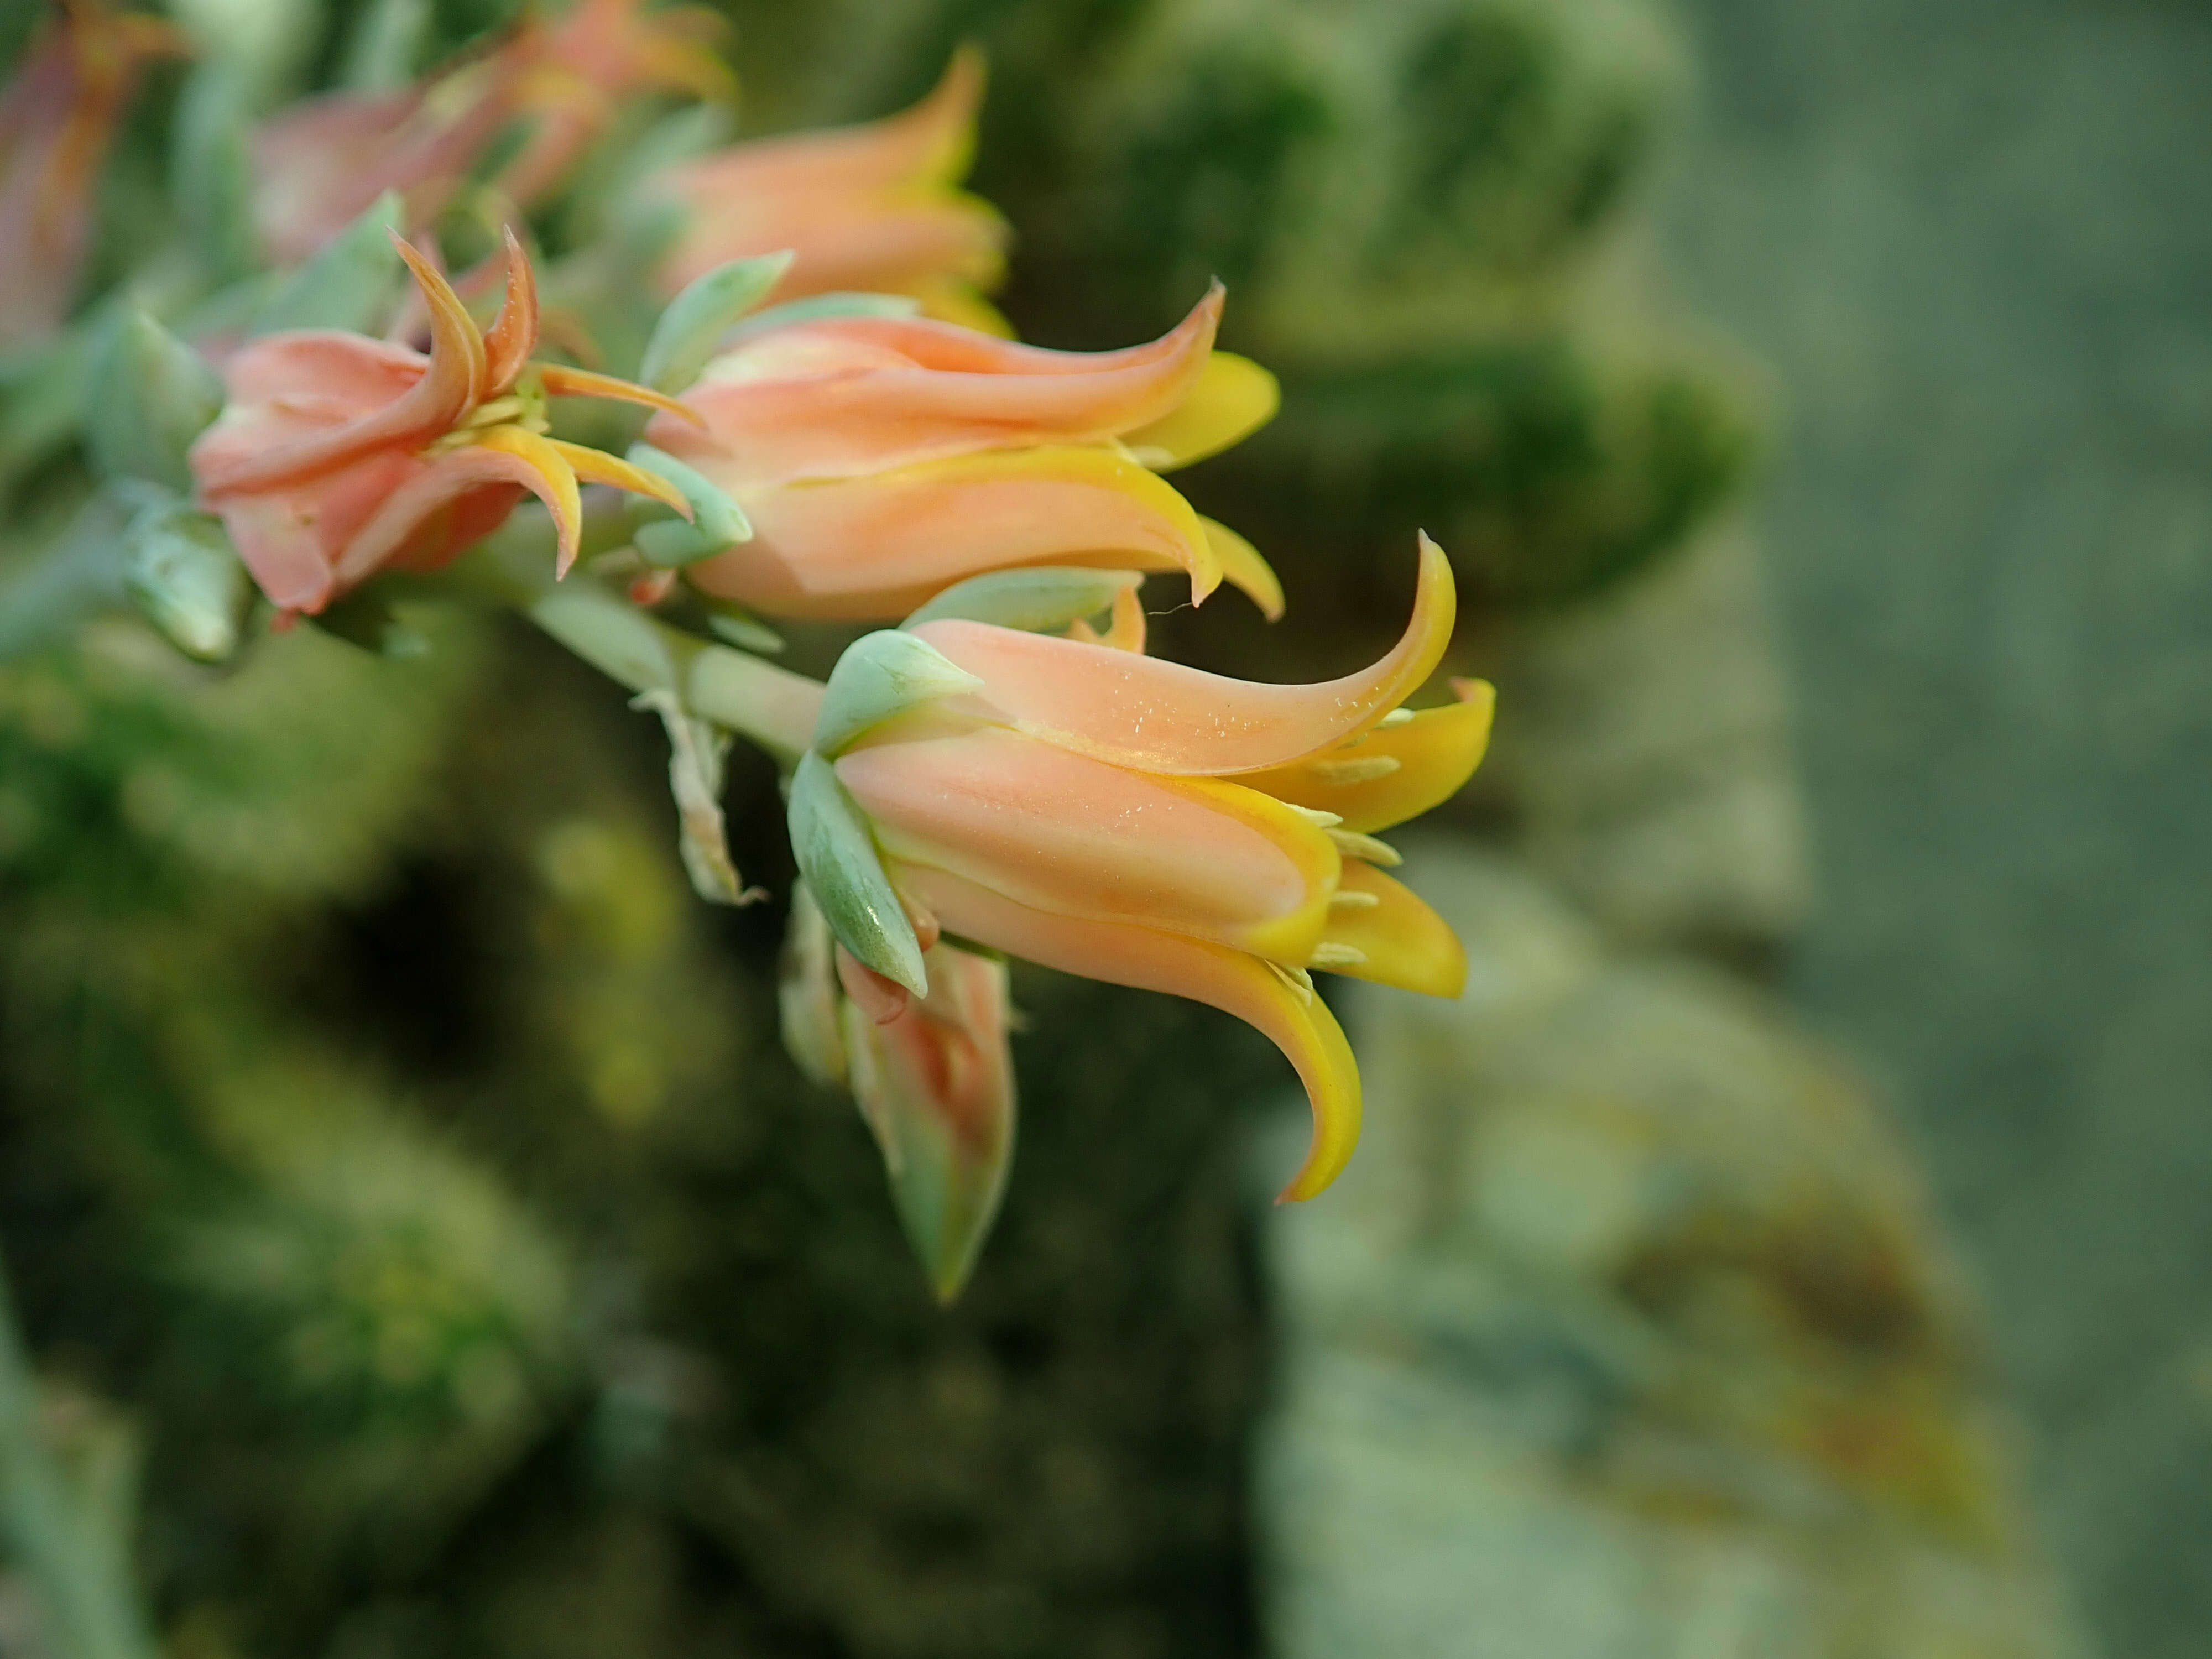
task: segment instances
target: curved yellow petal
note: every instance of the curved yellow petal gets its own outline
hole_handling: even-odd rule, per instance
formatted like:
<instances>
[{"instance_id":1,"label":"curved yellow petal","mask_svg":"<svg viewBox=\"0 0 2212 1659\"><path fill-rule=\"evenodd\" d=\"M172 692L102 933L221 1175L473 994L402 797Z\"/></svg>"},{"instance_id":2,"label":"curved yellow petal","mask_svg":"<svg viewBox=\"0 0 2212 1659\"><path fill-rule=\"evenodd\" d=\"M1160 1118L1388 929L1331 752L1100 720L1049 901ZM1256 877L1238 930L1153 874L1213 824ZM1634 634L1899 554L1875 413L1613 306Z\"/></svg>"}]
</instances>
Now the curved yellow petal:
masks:
<instances>
[{"instance_id":1,"label":"curved yellow petal","mask_svg":"<svg viewBox=\"0 0 2212 1659\"><path fill-rule=\"evenodd\" d=\"M1465 949L1442 918L1402 884L1368 864L1347 860L1323 937L1324 953L1310 965L1322 970L1438 997L1455 999L1464 990L1467 971Z\"/></svg>"},{"instance_id":2,"label":"curved yellow petal","mask_svg":"<svg viewBox=\"0 0 2212 1659\"><path fill-rule=\"evenodd\" d=\"M1279 386L1275 376L1260 364L1237 355L1214 350L1181 404L1163 418L1125 434L1122 441L1146 465L1162 471L1171 471L1218 453L1237 443L1272 419L1280 405Z\"/></svg>"},{"instance_id":3,"label":"curved yellow petal","mask_svg":"<svg viewBox=\"0 0 2212 1659\"><path fill-rule=\"evenodd\" d=\"M1278 1201L1309 1200L1327 1188L1348 1164L1359 1134L1363 1097L1356 1061L1340 1025L1318 996L1294 986L1258 957L1224 946L1125 924L1069 920L1036 911L946 872L913 867L900 876L955 934L1051 968L1107 982L1184 997L1221 1009L1255 1027L1276 1043L1295 1066L1308 1093L1315 1125L1308 1154Z\"/></svg>"},{"instance_id":4,"label":"curved yellow petal","mask_svg":"<svg viewBox=\"0 0 2212 1659\"><path fill-rule=\"evenodd\" d=\"M506 288L501 307L490 330L483 336L486 360L484 398L496 398L511 390L536 345L538 333L539 302L534 272L528 258L511 227L503 230Z\"/></svg>"},{"instance_id":5,"label":"curved yellow petal","mask_svg":"<svg viewBox=\"0 0 2212 1659\"><path fill-rule=\"evenodd\" d=\"M1367 733L1358 740L1296 764L1242 775L1240 781L1294 805L1337 814L1346 830L1367 835L1386 830L1428 811L1456 793L1476 770L1487 749L1495 702L1495 690L1486 682L1455 678L1452 684L1459 702L1413 714L1410 720Z\"/></svg>"},{"instance_id":6,"label":"curved yellow petal","mask_svg":"<svg viewBox=\"0 0 2212 1659\"><path fill-rule=\"evenodd\" d=\"M1222 580L1248 595L1270 623L1279 619L1285 610L1284 594L1279 578L1255 546L1236 532L1213 520L1202 518L1200 522L1220 568Z\"/></svg>"},{"instance_id":7,"label":"curved yellow petal","mask_svg":"<svg viewBox=\"0 0 2212 1659\"><path fill-rule=\"evenodd\" d=\"M560 440L545 440L564 459L580 482L606 484L657 500L670 507L686 520L694 519L694 511L688 499L671 483L660 475L599 450Z\"/></svg>"},{"instance_id":8,"label":"curved yellow petal","mask_svg":"<svg viewBox=\"0 0 2212 1659\"><path fill-rule=\"evenodd\" d=\"M602 398L647 406L678 417L695 428L705 424L698 412L683 402L647 387L610 375L563 365L538 364L535 370L544 390L550 395Z\"/></svg>"},{"instance_id":9,"label":"curved yellow petal","mask_svg":"<svg viewBox=\"0 0 2212 1659\"><path fill-rule=\"evenodd\" d=\"M488 429L470 446L517 458L536 477L526 485L544 501L556 526L558 552L556 575L565 575L578 555L583 514L578 477L565 453L580 447L559 442L509 424Z\"/></svg>"},{"instance_id":10,"label":"curved yellow petal","mask_svg":"<svg viewBox=\"0 0 2212 1659\"><path fill-rule=\"evenodd\" d=\"M486 396L488 362L483 336L445 275L408 240L393 233L392 243L414 276L428 311L432 340L428 379L449 385L459 411L465 412Z\"/></svg>"},{"instance_id":11,"label":"curved yellow petal","mask_svg":"<svg viewBox=\"0 0 2212 1659\"><path fill-rule=\"evenodd\" d=\"M1423 535L1420 579L1412 617L1398 644L1370 668L1334 681L1304 686L1255 684L1071 641L948 619L922 623L913 631L986 684L975 702L989 714L1067 748L1139 770L1170 775L1238 775L1267 771L1319 755L1371 729L1428 678L1448 647L1455 617L1454 582L1446 556Z\"/></svg>"}]
</instances>

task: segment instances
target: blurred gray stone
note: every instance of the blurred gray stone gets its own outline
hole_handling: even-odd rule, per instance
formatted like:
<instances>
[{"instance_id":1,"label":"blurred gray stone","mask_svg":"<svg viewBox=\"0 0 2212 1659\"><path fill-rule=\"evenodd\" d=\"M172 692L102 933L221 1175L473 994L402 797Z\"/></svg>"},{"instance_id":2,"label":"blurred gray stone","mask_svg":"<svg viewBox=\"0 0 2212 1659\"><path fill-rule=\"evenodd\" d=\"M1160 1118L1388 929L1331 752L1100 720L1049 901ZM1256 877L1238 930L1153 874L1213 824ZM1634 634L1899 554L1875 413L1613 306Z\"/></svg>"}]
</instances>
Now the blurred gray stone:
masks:
<instances>
[{"instance_id":1,"label":"blurred gray stone","mask_svg":"<svg viewBox=\"0 0 2212 1659\"><path fill-rule=\"evenodd\" d=\"M1735 946L1771 945L1796 933L1810 905L1808 860L1787 698L1766 609L1758 549L1740 524L1727 526L1680 555L1583 606L1519 624L1501 678L1504 708L1493 763L1522 822L1526 856L1622 937L1639 941Z\"/></svg>"},{"instance_id":2,"label":"blurred gray stone","mask_svg":"<svg viewBox=\"0 0 2212 1659\"><path fill-rule=\"evenodd\" d=\"M2212 9L2197 0L1685 0L1707 89L1673 191L1668 248L1682 297L1757 353L1779 383L1781 439L1759 519L1794 684L1822 900L1791 976L1808 1015L1885 1074L1989 1304L1997 1359L2035 1435L2034 1487L2057 1548L2104 1644L2128 1659L2201 1659L2212 1644L2212 1396L2193 1383L2212 1334Z\"/></svg>"},{"instance_id":3,"label":"blurred gray stone","mask_svg":"<svg viewBox=\"0 0 2212 1659\"><path fill-rule=\"evenodd\" d=\"M1261 1450L1261 1494L1273 1652L1286 1659L1371 1652L1401 1659L2071 1659L2081 1648L2021 1516L2006 1423L1992 1407L1972 1322L1908 1158L1859 1085L1763 998L1706 967L1620 957L1571 904L1510 863L1442 839L1409 845L1407 871L1468 944L1474 971L1457 1004L1357 988L1346 1011L1369 1085L1368 1127L1352 1170L1322 1201L1276 1212L1267 1236L1286 1334L1282 1392Z\"/></svg>"}]
</instances>

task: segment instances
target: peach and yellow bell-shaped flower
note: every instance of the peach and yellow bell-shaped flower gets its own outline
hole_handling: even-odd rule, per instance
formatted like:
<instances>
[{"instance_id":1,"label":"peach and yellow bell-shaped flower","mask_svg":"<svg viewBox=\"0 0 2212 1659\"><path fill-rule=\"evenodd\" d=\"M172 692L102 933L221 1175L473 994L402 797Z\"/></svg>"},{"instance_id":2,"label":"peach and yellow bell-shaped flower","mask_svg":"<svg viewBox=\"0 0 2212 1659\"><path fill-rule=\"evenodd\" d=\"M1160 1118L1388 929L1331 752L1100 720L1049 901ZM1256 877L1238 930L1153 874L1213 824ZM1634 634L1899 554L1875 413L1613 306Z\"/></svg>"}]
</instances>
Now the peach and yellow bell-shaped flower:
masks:
<instances>
[{"instance_id":1,"label":"peach and yellow bell-shaped flower","mask_svg":"<svg viewBox=\"0 0 2212 1659\"><path fill-rule=\"evenodd\" d=\"M544 403L549 395L607 396L681 414L681 406L653 391L589 372L529 361L537 340L538 304L529 260L510 234L506 245L506 296L493 326L481 331L437 268L410 244L398 243L429 312L429 353L337 331L275 333L246 344L222 365L228 404L192 447L190 461L202 504L222 519L241 557L269 599L285 611L313 613L383 568L434 569L497 527L526 491L544 500L555 520L562 572L575 558L580 527L580 482L599 482L655 497L688 517L689 503L667 481L612 456L549 436Z\"/></svg>"},{"instance_id":2,"label":"peach and yellow bell-shaped flower","mask_svg":"<svg viewBox=\"0 0 2212 1659\"><path fill-rule=\"evenodd\" d=\"M31 342L58 329L68 315L82 265L97 198L96 180L139 65L149 58L184 53L184 37L167 23L145 15L112 12L95 0L70 0L56 23L32 43L0 95L0 349Z\"/></svg>"},{"instance_id":3,"label":"peach and yellow bell-shaped flower","mask_svg":"<svg viewBox=\"0 0 2212 1659\"><path fill-rule=\"evenodd\" d=\"M1366 671L1319 685L1257 685L1063 636L946 618L914 624L911 635L934 652L939 691L848 738L835 675L817 735L839 789L864 822L901 904L943 932L1074 974L1210 1002L1253 1024L1281 1046L1305 1083L1316 1119L1313 1146L1282 1196L1303 1200L1327 1187L1351 1156L1361 1115L1358 1073L1342 1033L1313 990L1308 970L1326 969L1440 996L1457 995L1466 972L1461 947L1440 918L1381 868L1398 860L1370 832L1395 822L1388 806L1438 800L1462 785L1480 757L1480 743L1432 738L1439 715L1404 714L1400 705L1436 668L1453 627L1453 582L1444 556L1424 538L1415 613L1398 645ZM1363 830L1273 791L1363 757L1368 783L1404 776L1396 796L1364 801ZM898 977L896 952L869 963ZM793 844L812 857L796 819ZM866 961L868 939L845 941ZM1478 694L1455 707L1487 708Z\"/></svg>"},{"instance_id":4,"label":"peach and yellow bell-shaped flower","mask_svg":"<svg viewBox=\"0 0 2212 1659\"><path fill-rule=\"evenodd\" d=\"M785 299L842 289L911 295L933 316L1003 329L982 296L1003 273L1006 229L994 209L957 188L971 159L985 76L981 53L965 48L956 54L936 88L915 106L895 116L866 125L750 141L672 166L653 176L647 187L685 210L684 225L661 270L669 293L727 261L791 249L797 256L777 293Z\"/></svg>"},{"instance_id":5,"label":"peach and yellow bell-shaped flower","mask_svg":"<svg viewBox=\"0 0 2212 1659\"><path fill-rule=\"evenodd\" d=\"M1218 284L1173 331L1146 345L1099 354L1047 350L931 319L853 316L811 319L768 329L714 359L684 397L705 424L690 431L656 419L649 441L712 480L744 508L753 538L690 568L690 579L702 590L773 615L860 620L897 617L951 583L985 571L1043 563L1185 572L1200 601L1225 579L1276 615L1280 587L1249 544L1201 518L1158 472L1233 444L1272 416L1278 398L1273 378L1249 361L1213 349L1224 295Z\"/></svg>"}]
</instances>

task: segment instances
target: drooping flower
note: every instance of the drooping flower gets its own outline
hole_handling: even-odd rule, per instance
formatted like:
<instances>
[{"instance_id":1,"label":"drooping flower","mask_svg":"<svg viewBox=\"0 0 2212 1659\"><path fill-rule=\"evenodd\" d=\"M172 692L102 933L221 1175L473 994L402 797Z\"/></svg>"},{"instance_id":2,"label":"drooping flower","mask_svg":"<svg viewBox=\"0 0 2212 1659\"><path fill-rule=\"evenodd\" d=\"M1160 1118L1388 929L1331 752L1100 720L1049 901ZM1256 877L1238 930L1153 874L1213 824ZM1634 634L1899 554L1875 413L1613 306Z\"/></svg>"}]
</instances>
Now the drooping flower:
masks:
<instances>
[{"instance_id":1,"label":"drooping flower","mask_svg":"<svg viewBox=\"0 0 2212 1659\"><path fill-rule=\"evenodd\" d=\"M996 328L996 315L981 298L1003 274L1006 228L994 208L957 187L970 163L985 76L981 53L967 48L956 54L937 87L921 102L895 116L866 125L750 141L670 167L653 177L648 186L685 209L684 226L661 270L670 293L726 261L792 249L797 256L777 293L781 299L847 289L912 295L933 316Z\"/></svg>"},{"instance_id":2,"label":"drooping flower","mask_svg":"<svg viewBox=\"0 0 2212 1659\"><path fill-rule=\"evenodd\" d=\"M714 481L745 510L754 538L689 568L701 589L774 615L850 619L898 617L951 582L988 570L1046 562L1186 572L1200 600L1224 579L1251 594L1271 616L1280 609L1280 591L1258 554L1233 533L1202 520L1158 473L1237 441L1274 412L1273 378L1249 361L1212 349L1224 297L1218 284L1177 328L1150 344L1103 354L1045 350L939 321L880 317L824 318L767 330L716 358L685 395L703 430L656 418L650 441Z\"/></svg>"},{"instance_id":3,"label":"drooping flower","mask_svg":"<svg viewBox=\"0 0 2212 1659\"><path fill-rule=\"evenodd\" d=\"M311 614L383 568L434 569L497 527L527 490L552 511L563 573L576 555L580 524L580 481L604 483L656 497L688 516L689 504L666 481L605 453L548 436L544 400L550 394L618 398L679 414L682 405L643 387L582 370L529 361L537 340L537 293L529 261L511 234L506 243L506 296L493 327L480 331L441 273L409 243L398 242L429 312L430 353L337 331L275 333L246 345L222 366L229 403L191 451L201 502L221 517L253 577L278 607Z\"/></svg>"},{"instance_id":4,"label":"drooping flower","mask_svg":"<svg viewBox=\"0 0 2212 1659\"><path fill-rule=\"evenodd\" d=\"M1017 1090L1007 1035L1012 1014L1004 961L943 940L931 940L923 956L929 980L927 996L914 999L870 972L835 941L804 883L796 884L781 992L786 1046L815 1082L848 1086L880 1149L900 1218L941 1300L950 1301L964 1283L997 1212L1012 1160Z\"/></svg>"},{"instance_id":5,"label":"drooping flower","mask_svg":"<svg viewBox=\"0 0 2212 1659\"><path fill-rule=\"evenodd\" d=\"M32 45L0 96L0 349L33 340L57 330L67 317L85 255L96 195L95 182L140 64L150 57L183 54L184 38L173 26L142 14L113 14L95 0L69 0L58 21Z\"/></svg>"},{"instance_id":6,"label":"drooping flower","mask_svg":"<svg viewBox=\"0 0 2212 1659\"><path fill-rule=\"evenodd\" d=\"M387 92L334 92L301 101L262 125L254 143L256 220L268 253L281 264L305 258L390 188L405 198L410 225L426 225L442 210L501 133L518 118L530 124L522 147L490 182L513 203L528 208L551 194L586 150L611 125L623 99L670 91L726 100L734 94L734 78L708 44L720 26L712 14L686 7L648 12L638 0L579 0L558 18L530 17L495 45L415 85Z\"/></svg>"},{"instance_id":7,"label":"drooping flower","mask_svg":"<svg viewBox=\"0 0 2212 1659\"><path fill-rule=\"evenodd\" d=\"M509 51L523 67L514 92L514 109L533 123L524 149L498 173L497 186L519 204L532 206L551 193L592 143L609 129L623 99L654 93L684 93L708 101L728 102L735 94L735 78L709 44L724 30L721 18L703 8L678 7L649 9L639 0L578 0L556 20L532 21Z\"/></svg>"},{"instance_id":8,"label":"drooping flower","mask_svg":"<svg viewBox=\"0 0 2212 1659\"><path fill-rule=\"evenodd\" d=\"M429 223L463 184L470 170L512 114L526 64L512 53L495 51L477 56L428 80L392 91L330 93L301 100L260 125L252 140L254 219L266 255L280 265L302 261L360 216L387 189L401 193L410 227Z\"/></svg>"},{"instance_id":9,"label":"drooping flower","mask_svg":"<svg viewBox=\"0 0 2212 1659\"><path fill-rule=\"evenodd\" d=\"M1075 640L957 620L925 621L910 630L940 665L937 686L854 736L834 676L816 740L793 787L793 841L805 870L824 841L802 816L830 786L860 814L901 906L933 928L1067 972L1206 1001L1252 1023L1282 1047L1304 1079L1315 1112L1315 1141L1284 1198L1310 1198L1340 1171L1358 1136L1361 1091L1351 1050L1308 977L1316 968L1445 997L1461 990L1465 957L1445 923L1384 870L1397 856L1373 835L1455 792L1480 761L1489 728L1489 688L1463 682L1457 703L1409 715L1400 706L1437 665L1454 623L1453 581L1444 556L1424 537L1415 613L1398 645L1367 671L1319 685L1249 684ZM865 961L872 946L848 925L840 939ZM855 913L824 901L831 919Z\"/></svg>"}]
</instances>

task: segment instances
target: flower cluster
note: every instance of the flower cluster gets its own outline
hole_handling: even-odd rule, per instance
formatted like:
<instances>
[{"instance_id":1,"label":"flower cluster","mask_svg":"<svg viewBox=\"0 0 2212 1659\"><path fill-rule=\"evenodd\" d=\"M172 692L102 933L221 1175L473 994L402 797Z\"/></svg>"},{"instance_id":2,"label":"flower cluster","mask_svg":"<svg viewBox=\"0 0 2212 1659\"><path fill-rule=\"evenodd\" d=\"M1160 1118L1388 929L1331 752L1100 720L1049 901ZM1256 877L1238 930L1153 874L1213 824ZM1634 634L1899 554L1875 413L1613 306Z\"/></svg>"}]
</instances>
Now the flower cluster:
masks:
<instances>
[{"instance_id":1,"label":"flower cluster","mask_svg":"<svg viewBox=\"0 0 2212 1659\"><path fill-rule=\"evenodd\" d=\"M538 13L415 85L240 114L234 137L256 269L241 277L210 257L205 291L171 307L68 323L86 238L84 183L124 106L134 61L185 46L172 30L74 0L0 96L0 227L30 252L0 277L0 339L100 329L84 423L93 461L128 508L133 592L169 635L204 658L232 649L240 630L210 611L241 568L276 619L332 626L379 594L506 601L634 690L668 725L687 864L707 896L745 902L722 834L720 760L734 737L761 743L788 769L788 827L799 869L782 1001L787 1042L804 1070L851 1089L882 1148L902 1219L943 1296L968 1276L1003 1191L1015 1136L1008 957L1214 1005L1266 1032L1302 1078L1315 1115L1312 1148L1283 1196L1318 1194L1351 1157L1361 1115L1357 1066L1311 975L1318 970L1449 998L1466 975L1459 942L1390 869L1400 860L1379 834L1453 795L1480 763L1490 727L1489 688L1461 679L1436 707L1407 707L1443 663L1455 623L1450 565L1424 536L1413 613L1397 646L1362 672L1311 686L1239 682L1147 655L1144 583L1168 574L1200 604L1226 583L1274 618L1285 595L1258 550L1196 511L1164 475L1242 441L1275 412L1277 385L1259 365L1216 348L1226 298L1218 284L1161 338L1117 351L1069 353L1017 342L984 296L1003 267L1006 230L989 206L960 191L984 87L981 59L963 50L920 105L873 125L668 155L623 118L642 100L728 102L735 87L702 14L604 0ZM662 300L635 342L592 313L611 246L532 256L533 213L600 188L666 219L628 250L633 286ZM782 621L862 627L823 683L770 664Z\"/></svg>"}]
</instances>

